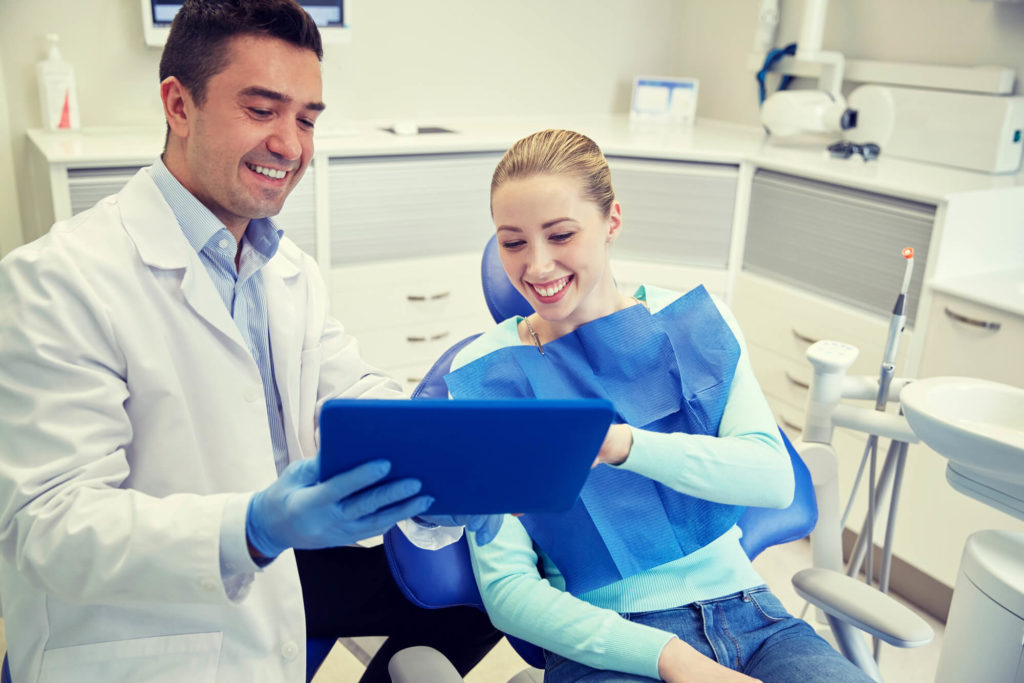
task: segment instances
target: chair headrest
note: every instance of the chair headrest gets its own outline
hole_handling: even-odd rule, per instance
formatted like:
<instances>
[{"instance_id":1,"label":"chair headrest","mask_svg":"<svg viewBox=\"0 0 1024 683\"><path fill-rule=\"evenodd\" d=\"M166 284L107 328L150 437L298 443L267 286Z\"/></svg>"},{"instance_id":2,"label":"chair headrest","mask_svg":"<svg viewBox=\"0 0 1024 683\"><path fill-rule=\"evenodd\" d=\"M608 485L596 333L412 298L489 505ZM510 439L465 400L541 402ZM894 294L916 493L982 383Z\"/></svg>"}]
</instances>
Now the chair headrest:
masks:
<instances>
[{"instance_id":1,"label":"chair headrest","mask_svg":"<svg viewBox=\"0 0 1024 683\"><path fill-rule=\"evenodd\" d=\"M500 261L496 234L492 235L484 249L481 265L481 280L486 303L495 322L500 322L516 315L527 316L534 312L532 307L528 302L515 288L508 278Z\"/></svg>"}]
</instances>

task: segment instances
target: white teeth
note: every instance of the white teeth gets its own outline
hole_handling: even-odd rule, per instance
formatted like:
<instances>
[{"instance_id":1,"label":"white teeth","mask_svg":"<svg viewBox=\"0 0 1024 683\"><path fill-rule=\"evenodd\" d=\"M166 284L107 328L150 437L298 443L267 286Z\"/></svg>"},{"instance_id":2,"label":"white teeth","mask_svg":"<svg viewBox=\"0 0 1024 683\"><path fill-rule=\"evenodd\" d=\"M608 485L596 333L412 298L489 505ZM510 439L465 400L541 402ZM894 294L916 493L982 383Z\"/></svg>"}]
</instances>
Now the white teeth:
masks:
<instances>
[{"instance_id":1,"label":"white teeth","mask_svg":"<svg viewBox=\"0 0 1024 683\"><path fill-rule=\"evenodd\" d=\"M560 291L568 284L569 278L567 277L556 282L554 285L544 288L533 285L534 289L542 296L548 297L552 296Z\"/></svg>"},{"instance_id":2,"label":"white teeth","mask_svg":"<svg viewBox=\"0 0 1024 683\"><path fill-rule=\"evenodd\" d=\"M285 177L287 173L287 171L268 168L257 165L248 165L249 169L273 179L281 179Z\"/></svg>"}]
</instances>

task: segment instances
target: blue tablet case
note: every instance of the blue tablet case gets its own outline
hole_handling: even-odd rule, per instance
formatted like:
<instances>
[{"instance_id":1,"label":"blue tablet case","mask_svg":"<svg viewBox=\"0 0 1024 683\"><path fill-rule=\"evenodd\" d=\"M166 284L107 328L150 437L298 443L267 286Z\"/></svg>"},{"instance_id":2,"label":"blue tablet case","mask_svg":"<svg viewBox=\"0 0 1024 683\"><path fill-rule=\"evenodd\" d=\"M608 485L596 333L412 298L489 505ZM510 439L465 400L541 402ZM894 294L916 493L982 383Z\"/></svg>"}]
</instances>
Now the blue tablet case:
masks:
<instances>
[{"instance_id":1,"label":"blue tablet case","mask_svg":"<svg viewBox=\"0 0 1024 683\"><path fill-rule=\"evenodd\" d=\"M610 402L598 399L419 400L335 399L325 402L320 416L321 480L379 457L393 463L388 479L412 477L423 481L423 492L435 498L430 514L534 513L564 512L574 505L615 414Z\"/></svg>"}]
</instances>

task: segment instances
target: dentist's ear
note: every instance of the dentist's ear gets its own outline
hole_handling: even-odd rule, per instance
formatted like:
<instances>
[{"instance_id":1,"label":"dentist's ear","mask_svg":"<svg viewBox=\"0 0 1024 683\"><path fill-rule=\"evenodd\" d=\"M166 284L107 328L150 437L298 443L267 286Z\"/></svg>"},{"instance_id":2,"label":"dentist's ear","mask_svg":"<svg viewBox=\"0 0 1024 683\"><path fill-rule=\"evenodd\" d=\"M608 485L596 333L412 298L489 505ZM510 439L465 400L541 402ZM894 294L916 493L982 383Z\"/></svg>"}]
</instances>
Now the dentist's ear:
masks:
<instances>
[{"instance_id":1,"label":"dentist's ear","mask_svg":"<svg viewBox=\"0 0 1024 683\"><path fill-rule=\"evenodd\" d=\"M616 199L610 208L608 219L608 233L606 241L609 244L618 237L621 227L622 222L621 215L621 205Z\"/></svg>"},{"instance_id":2,"label":"dentist's ear","mask_svg":"<svg viewBox=\"0 0 1024 683\"><path fill-rule=\"evenodd\" d=\"M166 122L173 133L180 137L187 137L189 127L191 111L194 107L191 94L176 77L170 76L161 83L161 96Z\"/></svg>"}]
</instances>

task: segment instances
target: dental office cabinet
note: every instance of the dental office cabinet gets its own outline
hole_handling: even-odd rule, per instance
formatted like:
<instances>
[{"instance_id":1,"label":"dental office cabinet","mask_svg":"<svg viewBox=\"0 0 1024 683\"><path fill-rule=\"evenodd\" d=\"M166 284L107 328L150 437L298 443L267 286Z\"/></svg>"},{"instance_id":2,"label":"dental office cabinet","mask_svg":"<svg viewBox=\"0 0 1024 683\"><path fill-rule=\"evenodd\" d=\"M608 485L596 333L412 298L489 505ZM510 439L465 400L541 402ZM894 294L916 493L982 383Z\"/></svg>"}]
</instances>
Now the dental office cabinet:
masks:
<instances>
[{"instance_id":1,"label":"dental office cabinet","mask_svg":"<svg viewBox=\"0 0 1024 683\"><path fill-rule=\"evenodd\" d=\"M969 375L1024 386L1024 174L996 176L885 157L875 161L830 158L823 145L791 147L767 141L761 129L701 121L691 128L631 125L625 116L570 121L474 120L445 122L455 133L395 137L369 121L359 134L332 137L329 131L319 134L315 159L278 219L289 236L317 259L332 289L334 313L358 340L365 358L412 388L437 356L453 343L492 324L480 291L479 266L483 246L493 231L489 213L489 178L504 149L524 135L556 124L589 134L608 156L625 226L613 249L613 268L623 289L643 282L684 291L700 283L729 303L743 328L753 367L781 426L795 442L799 437L810 370L803 353L816 339L834 339L856 345L861 352L850 373L877 376L892 308L903 274L902 246L916 249L908 318L896 368L898 376ZM160 153L161 130L99 130L65 134L30 131L33 182L51 189L34 212L36 233L111 194ZM911 447L896 530L895 556L949 588L954 585L964 542L971 532L988 528L1024 529L1023 523L958 493L944 482L945 460L921 445ZM863 437L837 429L841 492L849 492L863 449ZM859 530L865 505L854 509L847 526Z\"/></svg>"}]
</instances>

